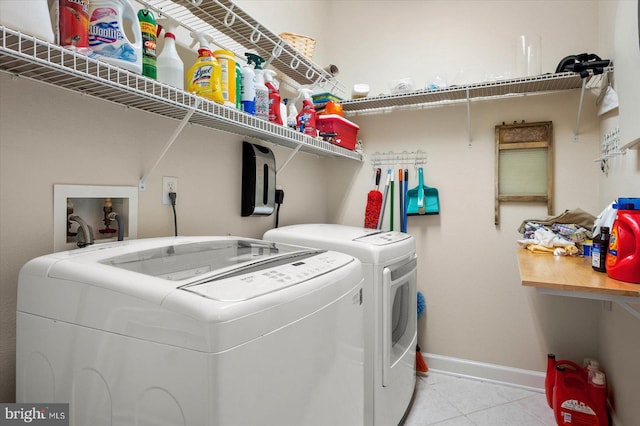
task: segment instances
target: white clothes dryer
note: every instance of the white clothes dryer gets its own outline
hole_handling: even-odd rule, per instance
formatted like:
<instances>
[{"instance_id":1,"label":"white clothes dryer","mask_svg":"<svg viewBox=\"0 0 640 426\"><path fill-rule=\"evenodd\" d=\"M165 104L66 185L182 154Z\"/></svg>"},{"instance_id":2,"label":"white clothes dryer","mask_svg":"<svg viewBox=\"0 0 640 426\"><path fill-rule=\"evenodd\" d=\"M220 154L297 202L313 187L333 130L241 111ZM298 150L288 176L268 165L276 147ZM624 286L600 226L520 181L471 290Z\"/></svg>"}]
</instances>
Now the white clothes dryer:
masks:
<instances>
[{"instance_id":1,"label":"white clothes dryer","mask_svg":"<svg viewBox=\"0 0 640 426\"><path fill-rule=\"evenodd\" d=\"M337 251L352 255L361 260L364 274L365 393L365 425L384 426L397 426L408 411L415 390L416 376L415 369L417 334L417 261L414 237L408 234L399 232L389 232L341 225L321 224L303 224L277 228L266 232L262 238L267 240Z\"/></svg>"},{"instance_id":2,"label":"white clothes dryer","mask_svg":"<svg viewBox=\"0 0 640 426\"><path fill-rule=\"evenodd\" d=\"M362 268L358 260L346 254L232 237L176 237L117 242L39 257L25 264L19 275L17 317L17 402L69 402L71 425L155 426L318 425L359 425L363 423L363 341Z\"/></svg>"}]
</instances>

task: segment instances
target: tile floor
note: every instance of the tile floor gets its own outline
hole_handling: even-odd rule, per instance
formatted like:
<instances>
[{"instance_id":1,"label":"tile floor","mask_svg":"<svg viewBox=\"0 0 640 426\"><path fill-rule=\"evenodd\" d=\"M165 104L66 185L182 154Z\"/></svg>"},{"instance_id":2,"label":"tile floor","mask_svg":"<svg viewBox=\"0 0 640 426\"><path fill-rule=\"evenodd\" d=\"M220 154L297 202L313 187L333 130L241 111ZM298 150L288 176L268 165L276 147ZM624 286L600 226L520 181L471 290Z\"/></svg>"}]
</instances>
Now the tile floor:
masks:
<instances>
[{"instance_id":1,"label":"tile floor","mask_svg":"<svg viewBox=\"0 0 640 426\"><path fill-rule=\"evenodd\" d=\"M507 386L430 371L426 377L418 377L414 402L402 426L424 426L428 425L449 426L556 426L552 410L547 404L545 394Z\"/></svg>"}]
</instances>

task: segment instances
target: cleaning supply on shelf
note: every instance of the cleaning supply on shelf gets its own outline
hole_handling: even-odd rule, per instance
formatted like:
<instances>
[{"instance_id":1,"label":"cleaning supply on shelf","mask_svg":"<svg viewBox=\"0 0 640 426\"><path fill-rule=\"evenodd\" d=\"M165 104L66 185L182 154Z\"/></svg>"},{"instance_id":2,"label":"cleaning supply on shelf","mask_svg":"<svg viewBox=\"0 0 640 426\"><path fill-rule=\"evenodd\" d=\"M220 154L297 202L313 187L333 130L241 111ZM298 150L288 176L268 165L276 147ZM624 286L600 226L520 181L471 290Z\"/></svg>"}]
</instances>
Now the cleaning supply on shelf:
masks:
<instances>
[{"instance_id":1,"label":"cleaning supply on shelf","mask_svg":"<svg viewBox=\"0 0 640 426\"><path fill-rule=\"evenodd\" d=\"M90 6L88 0L57 0L56 17L57 26L56 29L57 41L60 46L86 54L90 53L89 46L89 10ZM0 4L5 4L1 0Z\"/></svg>"},{"instance_id":2,"label":"cleaning supply on shelf","mask_svg":"<svg viewBox=\"0 0 640 426\"><path fill-rule=\"evenodd\" d=\"M208 46L208 42L213 42L213 38L205 33L199 32L192 32L191 36L193 40L192 46L199 42L200 46L198 50L198 59L190 69L187 74L187 87L188 91L220 104L224 104L221 85L221 68Z\"/></svg>"},{"instance_id":3,"label":"cleaning supply on shelf","mask_svg":"<svg viewBox=\"0 0 640 426\"><path fill-rule=\"evenodd\" d=\"M600 228L600 233L593 239L591 255L592 255L592 267L595 271L602 272L606 272L606 257L609 244L610 235L609 233L610 231L608 227L604 226Z\"/></svg>"},{"instance_id":4,"label":"cleaning supply on shelf","mask_svg":"<svg viewBox=\"0 0 640 426\"><path fill-rule=\"evenodd\" d=\"M124 68L137 73L142 73L142 36L139 30L140 24L136 13L129 0L90 0L89 36L89 46L91 50L89 56L114 65ZM125 29L130 30L134 37L133 42L127 37ZM131 25L126 29L125 25Z\"/></svg>"},{"instance_id":5,"label":"cleaning supply on shelf","mask_svg":"<svg viewBox=\"0 0 640 426\"><path fill-rule=\"evenodd\" d=\"M269 91L265 83L265 79L261 65L265 60L257 54L245 53L249 62L253 62L255 66L254 71L255 79L254 77L255 99L255 116L263 120L269 121Z\"/></svg>"},{"instance_id":6,"label":"cleaning supply on shelf","mask_svg":"<svg viewBox=\"0 0 640 426\"><path fill-rule=\"evenodd\" d=\"M235 107L236 105L236 65L235 56L233 52L224 49L220 49L213 52L213 55L219 64L221 69L221 83L222 95L224 100L224 104L228 106Z\"/></svg>"},{"instance_id":7,"label":"cleaning supply on shelf","mask_svg":"<svg viewBox=\"0 0 640 426\"><path fill-rule=\"evenodd\" d=\"M307 135L315 138L317 135L317 116L311 97L311 89L301 88L299 90L299 98L302 97L302 108L296 117L296 128Z\"/></svg>"},{"instance_id":8,"label":"cleaning supply on shelf","mask_svg":"<svg viewBox=\"0 0 640 426\"><path fill-rule=\"evenodd\" d=\"M279 93L278 86L274 78L276 74L275 70L268 69L264 70L265 84L268 90L268 99L269 121L276 124L282 125L283 121L281 113L281 98Z\"/></svg>"},{"instance_id":9,"label":"cleaning supply on shelf","mask_svg":"<svg viewBox=\"0 0 640 426\"><path fill-rule=\"evenodd\" d=\"M236 101L235 106L237 110L242 110L242 72L240 64L236 60L235 65L235 77L236 87L235 92L236 94L235 99Z\"/></svg>"},{"instance_id":10,"label":"cleaning supply on shelf","mask_svg":"<svg viewBox=\"0 0 640 426\"><path fill-rule=\"evenodd\" d=\"M609 277L622 281L634 283L640 283L640 198L619 198L617 204L613 207L617 208L617 215L612 227L606 257L606 272Z\"/></svg>"},{"instance_id":11,"label":"cleaning supply on shelf","mask_svg":"<svg viewBox=\"0 0 640 426\"><path fill-rule=\"evenodd\" d=\"M157 77L157 57L156 53L157 27L156 21L152 11L145 9L138 10L138 17L140 24L140 30L142 38L142 74L147 77L151 78L155 80Z\"/></svg>"},{"instance_id":12,"label":"cleaning supply on shelf","mask_svg":"<svg viewBox=\"0 0 640 426\"><path fill-rule=\"evenodd\" d=\"M157 37L164 31L164 45L162 51L158 54L156 63L157 69L157 80L161 82L172 86L182 90L184 89L184 64L179 55L176 48L176 42L175 31L178 25L174 20L167 18L162 18L158 20Z\"/></svg>"},{"instance_id":13,"label":"cleaning supply on shelf","mask_svg":"<svg viewBox=\"0 0 640 426\"><path fill-rule=\"evenodd\" d=\"M298 113L297 109L295 105L295 100L293 101L289 100L288 105L287 126L288 127L293 129L297 129L297 117Z\"/></svg>"},{"instance_id":14,"label":"cleaning supply on shelf","mask_svg":"<svg viewBox=\"0 0 640 426\"><path fill-rule=\"evenodd\" d=\"M379 190L379 186L381 177L381 169L377 167L376 172L375 180L376 188L368 192L367 198L367 202L365 212L365 216L364 227L371 229L377 229L377 226L381 208L382 202L382 194Z\"/></svg>"},{"instance_id":15,"label":"cleaning supply on shelf","mask_svg":"<svg viewBox=\"0 0 640 426\"><path fill-rule=\"evenodd\" d=\"M247 58L247 63L241 68L242 78L241 98L242 106L242 110L247 113L252 115L256 115L256 101L255 78L255 72L251 65L253 61L249 53L244 53Z\"/></svg>"},{"instance_id":16,"label":"cleaning supply on shelf","mask_svg":"<svg viewBox=\"0 0 640 426\"><path fill-rule=\"evenodd\" d=\"M286 99L281 99L280 106L279 105L280 111L280 115L282 122L282 126L287 126L287 104L288 100Z\"/></svg>"},{"instance_id":17,"label":"cleaning supply on shelf","mask_svg":"<svg viewBox=\"0 0 640 426\"><path fill-rule=\"evenodd\" d=\"M47 0L33 0L29 1L21 0L0 0L0 25L6 26L12 29L23 33L34 36L42 40L52 43L54 42L54 35L51 23Z\"/></svg>"}]
</instances>

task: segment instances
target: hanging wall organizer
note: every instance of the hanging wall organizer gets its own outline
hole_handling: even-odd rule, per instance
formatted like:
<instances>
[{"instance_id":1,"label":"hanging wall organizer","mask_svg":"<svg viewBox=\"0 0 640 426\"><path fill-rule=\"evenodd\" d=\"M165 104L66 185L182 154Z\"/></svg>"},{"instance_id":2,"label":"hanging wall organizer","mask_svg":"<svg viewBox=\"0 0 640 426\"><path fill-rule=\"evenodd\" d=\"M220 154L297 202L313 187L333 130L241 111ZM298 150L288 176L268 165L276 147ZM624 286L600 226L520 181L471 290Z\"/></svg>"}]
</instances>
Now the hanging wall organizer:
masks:
<instances>
[{"instance_id":1,"label":"hanging wall organizer","mask_svg":"<svg viewBox=\"0 0 640 426\"><path fill-rule=\"evenodd\" d=\"M388 151L383 153L377 152L371 155L371 163L373 168L380 168L385 169L400 166L415 166L416 168L425 164L427 159L427 154L420 150L413 152L405 151L401 152Z\"/></svg>"}]
</instances>

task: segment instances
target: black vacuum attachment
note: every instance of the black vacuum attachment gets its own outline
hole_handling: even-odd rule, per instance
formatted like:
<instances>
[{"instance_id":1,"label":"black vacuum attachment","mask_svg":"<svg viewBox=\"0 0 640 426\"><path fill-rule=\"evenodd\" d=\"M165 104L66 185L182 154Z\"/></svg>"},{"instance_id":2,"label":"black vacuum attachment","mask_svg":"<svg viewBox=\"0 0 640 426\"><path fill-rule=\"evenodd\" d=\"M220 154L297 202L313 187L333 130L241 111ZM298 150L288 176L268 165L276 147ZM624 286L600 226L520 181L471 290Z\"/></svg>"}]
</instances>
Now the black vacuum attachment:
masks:
<instances>
[{"instance_id":1,"label":"black vacuum attachment","mask_svg":"<svg viewBox=\"0 0 640 426\"><path fill-rule=\"evenodd\" d=\"M556 69L555 73L570 72L575 72L580 74L581 78L586 78L589 74L589 70L592 70L594 75L603 73L605 68L610 65L610 60L607 59L603 60L597 55L593 54L584 53L577 55L571 55L566 57L561 60Z\"/></svg>"}]
</instances>

